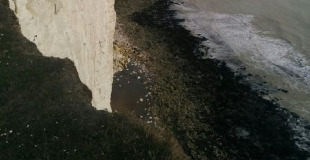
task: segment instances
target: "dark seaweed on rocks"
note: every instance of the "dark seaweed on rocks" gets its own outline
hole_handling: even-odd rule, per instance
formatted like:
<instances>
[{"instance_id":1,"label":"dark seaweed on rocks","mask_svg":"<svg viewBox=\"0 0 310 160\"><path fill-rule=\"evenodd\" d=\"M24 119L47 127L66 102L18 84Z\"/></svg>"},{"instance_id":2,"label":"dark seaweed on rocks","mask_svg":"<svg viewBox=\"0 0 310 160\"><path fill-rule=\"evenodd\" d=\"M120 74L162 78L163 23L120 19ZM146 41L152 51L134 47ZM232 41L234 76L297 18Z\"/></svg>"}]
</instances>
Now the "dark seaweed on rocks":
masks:
<instances>
[{"instance_id":1,"label":"dark seaweed on rocks","mask_svg":"<svg viewBox=\"0 0 310 160\"><path fill-rule=\"evenodd\" d=\"M209 59L205 60L197 58L199 45L205 39L192 36L189 31L185 30L180 24L183 20L174 18L175 11L168 9L173 2L164 0L155 1L152 6L131 15L132 20L162 38L159 41L167 44L172 58L168 59L170 64L171 68L175 67L178 72L174 73L177 77L181 77L185 84L185 94L188 99L194 105L186 106L189 103L183 103L183 105L172 104L166 101L162 100L154 110L155 114L162 120L164 124L174 132L186 152L194 159L306 159L310 156L309 151L299 149L295 144L294 133L288 123L289 115L299 119L297 115L291 113L285 109L280 109L278 105L273 102L265 100L247 85L239 82L244 77L235 77L233 72L222 62ZM170 96L171 99L178 98Z\"/></svg>"}]
</instances>

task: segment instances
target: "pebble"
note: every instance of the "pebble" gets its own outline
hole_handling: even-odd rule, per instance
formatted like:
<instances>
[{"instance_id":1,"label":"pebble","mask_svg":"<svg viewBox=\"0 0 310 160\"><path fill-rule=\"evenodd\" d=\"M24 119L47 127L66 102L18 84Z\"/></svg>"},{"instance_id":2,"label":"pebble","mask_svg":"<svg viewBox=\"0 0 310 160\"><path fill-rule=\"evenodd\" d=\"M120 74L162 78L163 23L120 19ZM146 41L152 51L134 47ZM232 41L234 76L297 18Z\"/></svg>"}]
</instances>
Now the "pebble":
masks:
<instances>
[{"instance_id":1,"label":"pebble","mask_svg":"<svg viewBox=\"0 0 310 160\"><path fill-rule=\"evenodd\" d=\"M5 136L8 134L4 133L0 135L0 137Z\"/></svg>"}]
</instances>

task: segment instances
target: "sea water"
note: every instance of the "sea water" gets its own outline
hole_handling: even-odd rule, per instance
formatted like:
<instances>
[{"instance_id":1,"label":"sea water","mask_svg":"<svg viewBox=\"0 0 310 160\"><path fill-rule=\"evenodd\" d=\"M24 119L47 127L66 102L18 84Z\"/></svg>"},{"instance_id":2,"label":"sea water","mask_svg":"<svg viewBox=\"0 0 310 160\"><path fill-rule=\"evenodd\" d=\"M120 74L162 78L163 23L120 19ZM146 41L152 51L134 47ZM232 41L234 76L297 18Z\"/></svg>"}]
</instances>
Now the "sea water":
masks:
<instances>
[{"instance_id":1,"label":"sea water","mask_svg":"<svg viewBox=\"0 0 310 160\"><path fill-rule=\"evenodd\" d=\"M297 114L307 121L310 122L310 0L174 0L171 10L176 10L176 18L185 20L180 24L192 32L192 34L198 37L204 37L208 40L202 42L204 47L200 49L203 54L200 58L209 58L223 60L234 71L246 75L250 74L246 81L252 85L253 89L260 90L268 89L271 93L263 97L267 99L278 99L277 103L282 107L287 109ZM308 137L309 131L299 131L306 134L300 138ZM301 128L300 125L292 125L292 128ZM246 68L245 70L239 68Z\"/></svg>"},{"instance_id":2,"label":"sea water","mask_svg":"<svg viewBox=\"0 0 310 160\"><path fill-rule=\"evenodd\" d=\"M229 67L236 71L241 68L245 67L248 74L257 75L256 78L248 78L254 83L260 81L266 82L272 93L264 97L269 99L274 98L279 99L278 103L291 111L296 113L309 121L310 119L310 0L176 0L172 8L177 10L177 17L186 20L181 24L191 31L194 35L207 38L208 40L202 43L209 48L208 53L200 58L213 58L226 61ZM258 88L259 85L252 84L254 88Z\"/></svg>"}]
</instances>

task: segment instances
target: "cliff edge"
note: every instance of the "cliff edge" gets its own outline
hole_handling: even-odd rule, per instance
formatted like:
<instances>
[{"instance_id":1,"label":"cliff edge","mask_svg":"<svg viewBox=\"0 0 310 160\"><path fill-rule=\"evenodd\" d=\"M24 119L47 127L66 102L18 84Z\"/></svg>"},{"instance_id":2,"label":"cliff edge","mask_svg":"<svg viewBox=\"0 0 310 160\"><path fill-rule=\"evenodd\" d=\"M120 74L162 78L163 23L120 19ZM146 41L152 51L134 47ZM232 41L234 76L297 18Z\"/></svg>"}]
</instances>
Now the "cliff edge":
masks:
<instances>
[{"instance_id":1,"label":"cliff edge","mask_svg":"<svg viewBox=\"0 0 310 160\"><path fill-rule=\"evenodd\" d=\"M114 0L96 0L91 2L80 0L68 0L64 1L58 0L9 0L10 7L15 13L19 20L22 33L27 39L35 43L42 54L49 57L68 58L74 62L81 80L92 92L92 105L100 110L105 109L110 111L110 97L112 88L113 74L113 39L116 17L114 9Z\"/></svg>"},{"instance_id":2,"label":"cliff edge","mask_svg":"<svg viewBox=\"0 0 310 160\"><path fill-rule=\"evenodd\" d=\"M162 134L162 131L149 127L133 117L102 111L95 110L91 105L91 94L85 85L80 82L76 68L71 60L44 56L40 53L35 44L26 39L21 33L17 18L11 9L9 9L7 0L0 0L0 160L14 160L18 159L29 160L39 159L62 160L86 160L119 159L185 159L181 157L177 157L181 152L177 150L173 152L176 143L169 136Z\"/></svg>"}]
</instances>

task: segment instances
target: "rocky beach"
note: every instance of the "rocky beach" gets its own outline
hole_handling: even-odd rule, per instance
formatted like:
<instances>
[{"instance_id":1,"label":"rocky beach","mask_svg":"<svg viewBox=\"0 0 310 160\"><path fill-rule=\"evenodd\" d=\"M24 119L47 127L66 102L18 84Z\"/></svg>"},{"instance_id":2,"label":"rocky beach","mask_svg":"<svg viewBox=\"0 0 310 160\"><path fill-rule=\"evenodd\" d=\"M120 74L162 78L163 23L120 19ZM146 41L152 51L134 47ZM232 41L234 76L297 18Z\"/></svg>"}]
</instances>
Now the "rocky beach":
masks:
<instances>
[{"instance_id":1,"label":"rocky beach","mask_svg":"<svg viewBox=\"0 0 310 160\"><path fill-rule=\"evenodd\" d=\"M159 129L153 128L149 126L140 120L130 115L123 115L97 110L92 104L92 92L86 85L82 83L75 65L71 60L43 56L34 43L23 36L21 30L19 22L13 11L9 9L8 0L2 0L0 3L0 160L15 160L19 159L28 160L38 159L73 160L118 159L186 159L186 156L176 140L169 134Z\"/></svg>"},{"instance_id":2,"label":"rocky beach","mask_svg":"<svg viewBox=\"0 0 310 160\"><path fill-rule=\"evenodd\" d=\"M169 7L174 2L161 0L157 1L145 1L117 0L115 8L117 13L116 37L127 37L116 39L115 44L121 48L125 44L133 49L127 56L133 61L143 68L143 74L148 75L151 94L154 101L151 112L154 117L156 126L171 131L176 137L187 154L193 159L307 159L309 155L309 141L303 137L309 134L309 123L297 115L278 106L277 100L266 100L261 98L269 92L258 92L252 89L244 80L246 76L239 75L231 71L224 62L211 59L200 59L201 53L199 49L205 39L194 36L179 24L185 20L175 18L175 11ZM296 130L293 126L298 126L302 130Z\"/></svg>"},{"instance_id":3,"label":"rocky beach","mask_svg":"<svg viewBox=\"0 0 310 160\"><path fill-rule=\"evenodd\" d=\"M277 98L266 98L271 92L267 90L255 90L248 79L256 80L260 76L253 74L242 74L249 68L241 67L234 71L227 62L214 58L206 58L214 49L205 45L209 38L193 33L183 24L191 20L182 18L178 14L175 5L184 5L171 0L114 0L94 0L94 2L69 0L65 1L49 0L34 1L30 0L0 0L0 159L9 160L21 159L26 160L42 159L85 160L110 159L147 160L244 160L253 159L262 160L310 160L310 126L308 121L301 116L281 106ZM262 79L255 84L263 87L268 83ZM285 94L290 91L280 88L276 91ZM225 45L223 41L219 41L219 45Z\"/></svg>"}]
</instances>

